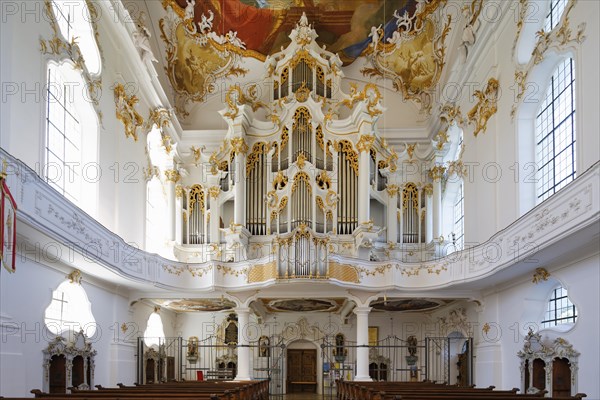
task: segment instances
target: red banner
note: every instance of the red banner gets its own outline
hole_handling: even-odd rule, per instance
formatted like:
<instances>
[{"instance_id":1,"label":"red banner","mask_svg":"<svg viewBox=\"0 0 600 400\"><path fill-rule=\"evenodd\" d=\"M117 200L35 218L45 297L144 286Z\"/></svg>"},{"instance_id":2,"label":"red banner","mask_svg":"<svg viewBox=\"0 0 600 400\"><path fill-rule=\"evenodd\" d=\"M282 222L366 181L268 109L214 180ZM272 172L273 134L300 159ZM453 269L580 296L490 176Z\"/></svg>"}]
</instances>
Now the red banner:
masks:
<instances>
[{"instance_id":1,"label":"red banner","mask_svg":"<svg viewBox=\"0 0 600 400\"><path fill-rule=\"evenodd\" d=\"M0 172L0 261L5 268L10 272L15 272L16 268L16 217L17 205L6 183L6 177Z\"/></svg>"}]
</instances>

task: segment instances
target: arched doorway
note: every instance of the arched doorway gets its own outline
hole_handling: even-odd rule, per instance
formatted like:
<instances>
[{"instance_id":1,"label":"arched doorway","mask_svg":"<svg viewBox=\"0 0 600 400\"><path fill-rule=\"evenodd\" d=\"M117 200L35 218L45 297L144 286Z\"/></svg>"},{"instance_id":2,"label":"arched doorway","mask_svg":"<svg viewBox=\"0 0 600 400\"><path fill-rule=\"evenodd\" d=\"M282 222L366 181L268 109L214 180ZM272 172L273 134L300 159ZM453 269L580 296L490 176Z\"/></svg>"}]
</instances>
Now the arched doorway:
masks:
<instances>
[{"instance_id":1,"label":"arched doorway","mask_svg":"<svg viewBox=\"0 0 600 400\"><path fill-rule=\"evenodd\" d=\"M309 393L317 393L318 382L317 359L318 359L317 348L312 342L305 340L298 340L291 343L287 346L287 362L286 385L286 393L293 393L305 392Z\"/></svg>"}]
</instances>

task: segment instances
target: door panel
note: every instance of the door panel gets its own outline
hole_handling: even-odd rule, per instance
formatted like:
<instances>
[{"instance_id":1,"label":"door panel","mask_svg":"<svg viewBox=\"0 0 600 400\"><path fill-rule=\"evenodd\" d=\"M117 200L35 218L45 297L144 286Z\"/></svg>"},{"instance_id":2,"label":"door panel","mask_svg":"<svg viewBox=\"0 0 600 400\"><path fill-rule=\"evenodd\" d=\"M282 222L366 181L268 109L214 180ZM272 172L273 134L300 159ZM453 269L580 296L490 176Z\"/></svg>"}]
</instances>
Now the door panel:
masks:
<instances>
[{"instance_id":1,"label":"door panel","mask_svg":"<svg viewBox=\"0 0 600 400\"><path fill-rule=\"evenodd\" d=\"M289 349L287 355L287 393L304 392L309 392L316 393L317 384L316 361L317 355L316 350L312 349L308 350L302 349Z\"/></svg>"}]
</instances>

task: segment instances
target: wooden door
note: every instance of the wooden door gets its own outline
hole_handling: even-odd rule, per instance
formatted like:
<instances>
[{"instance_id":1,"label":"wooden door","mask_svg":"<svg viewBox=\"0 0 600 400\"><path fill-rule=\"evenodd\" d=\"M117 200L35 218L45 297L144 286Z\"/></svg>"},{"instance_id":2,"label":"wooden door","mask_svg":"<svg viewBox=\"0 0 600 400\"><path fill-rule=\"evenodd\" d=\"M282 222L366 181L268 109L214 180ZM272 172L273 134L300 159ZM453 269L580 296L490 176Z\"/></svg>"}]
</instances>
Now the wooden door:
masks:
<instances>
[{"instance_id":1,"label":"wooden door","mask_svg":"<svg viewBox=\"0 0 600 400\"><path fill-rule=\"evenodd\" d=\"M287 393L306 392L316 393L317 385L317 375L316 371L317 367L317 354L316 349L289 349L287 353Z\"/></svg>"},{"instance_id":2,"label":"wooden door","mask_svg":"<svg viewBox=\"0 0 600 400\"><path fill-rule=\"evenodd\" d=\"M73 359L72 370L72 385L77 388L80 385L84 383L84 361L82 356L77 356Z\"/></svg>"},{"instance_id":3,"label":"wooden door","mask_svg":"<svg viewBox=\"0 0 600 400\"><path fill-rule=\"evenodd\" d=\"M569 360L565 358L555 358L553 361L552 388L552 391L551 395L554 397L558 397L562 396L567 397L571 396L571 373L570 369Z\"/></svg>"},{"instance_id":4,"label":"wooden door","mask_svg":"<svg viewBox=\"0 0 600 400\"><path fill-rule=\"evenodd\" d=\"M532 386L540 390L545 390L546 386L546 381L545 362L540 359L534 359L533 364L532 382Z\"/></svg>"},{"instance_id":5,"label":"wooden door","mask_svg":"<svg viewBox=\"0 0 600 400\"><path fill-rule=\"evenodd\" d=\"M49 373L49 393L66 393L66 359L64 355L53 355L50 362Z\"/></svg>"}]
</instances>

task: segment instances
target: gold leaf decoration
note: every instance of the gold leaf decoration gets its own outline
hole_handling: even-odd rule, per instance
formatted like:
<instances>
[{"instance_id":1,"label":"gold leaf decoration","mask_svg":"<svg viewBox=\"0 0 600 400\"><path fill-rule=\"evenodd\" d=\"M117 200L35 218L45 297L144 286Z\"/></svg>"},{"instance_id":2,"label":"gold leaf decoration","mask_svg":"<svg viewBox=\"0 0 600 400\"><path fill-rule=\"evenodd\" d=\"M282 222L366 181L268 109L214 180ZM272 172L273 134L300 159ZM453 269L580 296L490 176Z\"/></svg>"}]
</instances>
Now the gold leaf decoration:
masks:
<instances>
[{"instance_id":1,"label":"gold leaf decoration","mask_svg":"<svg viewBox=\"0 0 600 400\"><path fill-rule=\"evenodd\" d=\"M499 88L499 84L498 80L494 78L490 78L487 83L486 87L483 91L475 90L474 95L478 100L477 104L468 112L468 122L475 125L474 136L477 136L479 132L485 132L488 120L496 113Z\"/></svg>"},{"instance_id":2,"label":"gold leaf decoration","mask_svg":"<svg viewBox=\"0 0 600 400\"><path fill-rule=\"evenodd\" d=\"M139 100L135 95L128 96L123 85L119 83L114 87L114 94L116 109L116 117L124 124L126 137L133 137L136 142L138 138L137 130L144 125L144 120L140 114L134 109Z\"/></svg>"}]
</instances>

